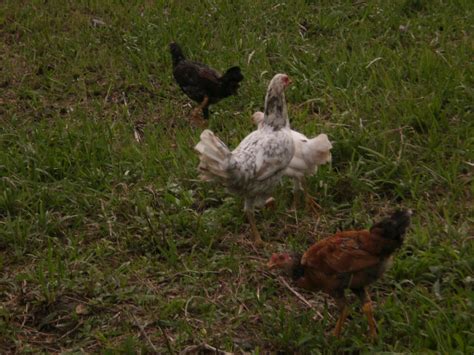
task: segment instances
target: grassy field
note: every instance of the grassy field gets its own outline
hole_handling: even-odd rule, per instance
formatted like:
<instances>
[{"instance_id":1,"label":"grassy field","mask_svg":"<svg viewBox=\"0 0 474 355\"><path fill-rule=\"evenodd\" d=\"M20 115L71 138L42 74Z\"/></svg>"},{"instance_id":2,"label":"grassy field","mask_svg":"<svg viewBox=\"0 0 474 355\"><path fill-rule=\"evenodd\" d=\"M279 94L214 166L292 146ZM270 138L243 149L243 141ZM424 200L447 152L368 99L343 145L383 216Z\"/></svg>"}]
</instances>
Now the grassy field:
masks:
<instances>
[{"instance_id":1,"label":"grassy field","mask_svg":"<svg viewBox=\"0 0 474 355\"><path fill-rule=\"evenodd\" d=\"M3 0L0 9L0 352L178 352L192 345L207 344L229 351L324 353L345 351L474 353L474 239L473 193L474 133L473 7L469 0L269 1L35 1ZM194 148L201 130L189 125L190 102L173 81L168 45L173 39L181 43L187 55L222 70L239 64L246 78L238 95L213 106L209 127L233 148L254 128L249 118L254 111L262 109L266 87L274 73L287 72L295 82L287 94L292 127L310 136L324 131L334 143L333 162L310 180L310 189L322 207L317 217L303 209L290 213L291 183L286 180L276 192L277 210L258 212L257 223L270 248L256 251L249 242L250 230L242 212L242 201L227 194L222 188L198 181ZM415 209L413 224L391 270L372 289L380 337L372 344L367 336L367 323L355 300L341 340L329 335L337 314L331 298L301 291L312 307L299 301L276 275L266 272L264 263L273 251L305 249L310 243L342 229L366 227L398 207ZM133 135L136 130L144 133L140 144Z\"/></svg>"}]
</instances>

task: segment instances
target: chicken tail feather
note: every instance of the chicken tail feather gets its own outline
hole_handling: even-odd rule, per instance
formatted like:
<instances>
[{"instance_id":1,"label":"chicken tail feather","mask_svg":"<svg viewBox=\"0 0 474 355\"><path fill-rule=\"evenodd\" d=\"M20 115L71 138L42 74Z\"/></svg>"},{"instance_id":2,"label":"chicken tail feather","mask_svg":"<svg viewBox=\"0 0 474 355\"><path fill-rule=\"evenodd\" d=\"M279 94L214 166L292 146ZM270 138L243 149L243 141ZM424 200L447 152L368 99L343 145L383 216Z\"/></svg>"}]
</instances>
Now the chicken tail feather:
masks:
<instances>
[{"instance_id":1,"label":"chicken tail feather","mask_svg":"<svg viewBox=\"0 0 474 355\"><path fill-rule=\"evenodd\" d=\"M310 152L311 157L307 157L311 160L312 165L319 166L331 162L332 156L331 154L332 144L329 140L327 134L320 134L313 138L308 141L308 146L307 151Z\"/></svg>"},{"instance_id":2,"label":"chicken tail feather","mask_svg":"<svg viewBox=\"0 0 474 355\"><path fill-rule=\"evenodd\" d=\"M236 66L229 68L222 77L222 80L225 82L237 82L237 83L243 80L243 75L242 75L240 67Z\"/></svg>"},{"instance_id":3,"label":"chicken tail feather","mask_svg":"<svg viewBox=\"0 0 474 355\"><path fill-rule=\"evenodd\" d=\"M213 181L217 180L225 182L225 180L229 178L228 170L229 160L231 153L227 146L211 131L206 129L201 133L199 142L194 148L199 154L200 163L199 164L198 169L200 173L200 177L204 180L209 181Z\"/></svg>"}]
</instances>

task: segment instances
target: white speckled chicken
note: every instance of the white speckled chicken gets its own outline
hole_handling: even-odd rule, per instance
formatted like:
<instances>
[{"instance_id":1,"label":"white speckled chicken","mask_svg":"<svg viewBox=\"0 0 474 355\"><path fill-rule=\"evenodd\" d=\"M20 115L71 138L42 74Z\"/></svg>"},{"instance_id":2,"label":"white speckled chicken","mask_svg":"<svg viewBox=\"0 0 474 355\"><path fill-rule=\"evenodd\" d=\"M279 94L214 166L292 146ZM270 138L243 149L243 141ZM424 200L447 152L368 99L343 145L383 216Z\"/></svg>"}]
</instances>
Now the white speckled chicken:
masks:
<instances>
[{"instance_id":1,"label":"white speckled chicken","mask_svg":"<svg viewBox=\"0 0 474 355\"><path fill-rule=\"evenodd\" d=\"M268 87L265 100L265 111L261 128L249 134L232 153L225 144L209 130L204 130L200 137L200 142L195 146L195 150L199 153L200 163L198 168L202 179L209 181L216 181L227 187L229 191L244 197L245 201L244 210L251 226L255 244L259 246L263 243L255 222L254 207L263 205L279 182L285 169L292 159L295 149L289 123L284 90L291 82L288 76L284 74L278 74L273 77Z\"/></svg>"},{"instance_id":2,"label":"white speckled chicken","mask_svg":"<svg viewBox=\"0 0 474 355\"><path fill-rule=\"evenodd\" d=\"M297 200L297 192L304 191L305 198L308 205L314 209L317 205L314 199L309 194L305 185L305 176L316 174L318 167L331 161L332 157L331 153L332 145L326 134L321 134L309 140L305 135L291 129L291 134L293 138L295 146L295 153L290 163L285 170L284 175L294 178L294 200L293 207L296 208ZM257 124L259 129L262 128L264 116L263 112L255 112L252 116L254 123Z\"/></svg>"}]
</instances>

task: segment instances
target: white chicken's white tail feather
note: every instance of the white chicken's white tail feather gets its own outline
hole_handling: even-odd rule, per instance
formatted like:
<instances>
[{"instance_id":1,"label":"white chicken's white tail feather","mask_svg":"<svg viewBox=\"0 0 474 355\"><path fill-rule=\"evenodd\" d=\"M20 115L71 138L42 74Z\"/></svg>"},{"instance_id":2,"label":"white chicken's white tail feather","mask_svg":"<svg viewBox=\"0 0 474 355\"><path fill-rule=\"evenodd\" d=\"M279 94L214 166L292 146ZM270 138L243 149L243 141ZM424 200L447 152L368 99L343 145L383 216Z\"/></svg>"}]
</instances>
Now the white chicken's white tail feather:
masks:
<instances>
[{"instance_id":1,"label":"white chicken's white tail feather","mask_svg":"<svg viewBox=\"0 0 474 355\"><path fill-rule=\"evenodd\" d=\"M304 156L312 163L310 164L318 166L331 162L332 158L331 151L332 147L333 147L326 134L319 134L319 135L309 140L306 147L304 147Z\"/></svg>"},{"instance_id":2,"label":"white chicken's white tail feather","mask_svg":"<svg viewBox=\"0 0 474 355\"><path fill-rule=\"evenodd\" d=\"M228 178L228 174L227 170L231 153L227 146L211 131L206 129L201 133L199 142L194 148L199 154L200 162L198 169L200 173L200 177L204 180L224 180Z\"/></svg>"}]
</instances>

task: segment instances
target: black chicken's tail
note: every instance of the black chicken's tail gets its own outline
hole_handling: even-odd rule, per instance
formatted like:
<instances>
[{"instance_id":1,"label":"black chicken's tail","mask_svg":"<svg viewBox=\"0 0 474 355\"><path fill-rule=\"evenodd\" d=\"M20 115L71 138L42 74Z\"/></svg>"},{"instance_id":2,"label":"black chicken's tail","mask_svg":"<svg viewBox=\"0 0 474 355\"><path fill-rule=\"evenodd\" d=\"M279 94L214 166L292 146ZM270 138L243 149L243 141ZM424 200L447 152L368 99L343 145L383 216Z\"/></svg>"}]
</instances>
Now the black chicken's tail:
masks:
<instances>
[{"instance_id":1,"label":"black chicken's tail","mask_svg":"<svg viewBox=\"0 0 474 355\"><path fill-rule=\"evenodd\" d=\"M389 217L382 220L371 227L370 232L381 236L388 239L395 240L402 242L405 233L407 229L410 224L410 219L412 214L413 214L411 210L398 210Z\"/></svg>"},{"instance_id":2,"label":"black chicken's tail","mask_svg":"<svg viewBox=\"0 0 474 355\"><path fill-rule=\"evenodd\" d=\"M180 46L175 42L171 42L169 46L171 55L172 56L173 66L175 66L181 61L185 59L185 57L182 51Z\"/></svg>"},{"instance_id":3,"label":"black chicken's tail","mask_svg":"<svg viewBox=\"0 0 474 355\"><path fill-rule=\"evenodd\" d=\"M223 91L224 97L236 94L239 87L239 84L244 78L239 67L235 66L228 69L225 73L220 79L222 83L224 92Z\"/></svg>"},{"instance_id":4,"label":"black chicken's tail","mask_svg":"<svg viewBox=\"0 0 474 355\"><path fill-rule=\"evenodd\" d=\"M222 77L222 80L225 82L232 82L230 81L238 82L242 81L244 78L241 72L240 67L236 66L229 68Z\"/></svg>"}]
</instances>

